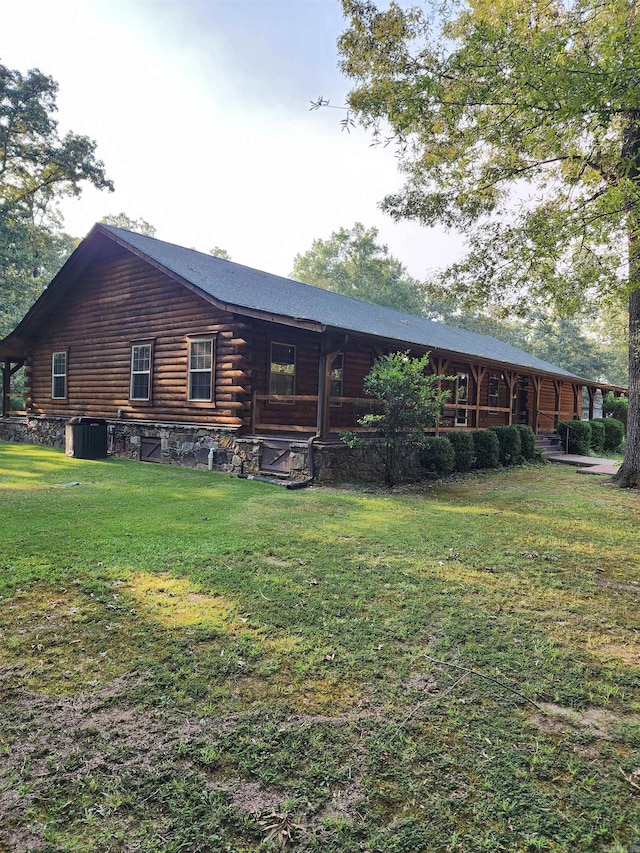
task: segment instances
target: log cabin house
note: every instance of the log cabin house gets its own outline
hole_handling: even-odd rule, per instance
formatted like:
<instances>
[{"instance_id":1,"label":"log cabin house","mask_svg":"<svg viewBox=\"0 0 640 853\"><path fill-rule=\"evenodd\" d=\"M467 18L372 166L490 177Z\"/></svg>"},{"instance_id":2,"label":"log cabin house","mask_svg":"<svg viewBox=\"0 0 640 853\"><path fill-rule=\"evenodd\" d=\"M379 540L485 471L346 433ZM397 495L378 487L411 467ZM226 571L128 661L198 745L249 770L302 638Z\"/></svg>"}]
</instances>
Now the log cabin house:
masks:
<instances>
[{"instance_id":1,"label":"log cabin house","mask_svg":"<svg viewBox=\"0 0 640 853\"><path fill-rule=\"evenodd\" d=\"M582 417L584 399L591 418L603 391L623 389L581 378L496 339L350 298L125 230L98 224L78 247L16 329L0 343L3 386L0 438L62 444L65 424L75 415L106 419L110 451L147 461L173 461L241 473L273 472L300 478L313 474L313 453L339 446L339 432L357 428L364 377L377 357L391 351L429 352L432 372L451 376L451 401L436 429L440 432L525 422L537 432L551 432L559 421ZM23 365L26 371L26 402L20 415L10 412L11 376Z\"/></svg>"}]
</instances>

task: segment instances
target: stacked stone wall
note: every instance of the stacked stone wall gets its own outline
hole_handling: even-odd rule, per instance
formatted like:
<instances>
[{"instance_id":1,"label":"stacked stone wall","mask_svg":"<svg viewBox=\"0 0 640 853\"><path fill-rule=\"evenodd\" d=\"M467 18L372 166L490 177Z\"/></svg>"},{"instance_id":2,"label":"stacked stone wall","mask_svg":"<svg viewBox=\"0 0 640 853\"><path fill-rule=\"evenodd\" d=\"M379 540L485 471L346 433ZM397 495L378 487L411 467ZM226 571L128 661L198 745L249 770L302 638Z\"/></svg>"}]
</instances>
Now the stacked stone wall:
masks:
<instances>
[{"instance_id":1,"label":"stacked stone wall","mask_svg":"<svg viewBox=\"0 0 640 853\"><path fill-rule=\"evenodd\" d=\"M116 420L107 420L107 448L110 455L140 461L142 440L152 438L161 442L157 462L199 469L208 468L210 451L213 450L212 470L235 475L258 475L260 471L260 457L261 447L259 439L241 437L235 429ZM353 449L342 443L314 443L313 451L314 483L327 485L351 482L380 482L384 479L385 449L383 443L373 440ZM0 440L47 445L64 449L67 418L45 418L0 417ZM290 469L289 481L299 482L310 478L309 443L305 441L291 442ZM418 480L421 476L420 468L413 459L408 459L400 476L405 480Z\"/></svg>"}]
</instances>

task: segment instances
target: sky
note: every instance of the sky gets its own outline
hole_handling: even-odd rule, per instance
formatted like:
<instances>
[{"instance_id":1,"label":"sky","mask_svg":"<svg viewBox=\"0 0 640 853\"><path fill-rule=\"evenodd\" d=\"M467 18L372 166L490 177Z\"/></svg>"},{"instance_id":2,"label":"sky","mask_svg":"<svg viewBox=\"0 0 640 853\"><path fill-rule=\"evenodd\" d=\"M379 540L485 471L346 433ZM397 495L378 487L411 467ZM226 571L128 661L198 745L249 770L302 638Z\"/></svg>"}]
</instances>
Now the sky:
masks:
<instances>
[{"instance_id":1,"label":"sky","mask_svg":"<svg viewBox=\"0 0 640 853\"><path fill-rule=\"evenodd\" d=\"M313 241L358 221L379 228L380 238L416 278L423 279L430 269L445 265L460 254L460 238L407 223L396 224L378 209L381 198L403 184L392 149L371 145L371 137L359 127L347 133L340 130L341 109L310 110L310 103L322 95L335 107L342 107L350 82L339 72L336 42L345 25L339 0L14 0L3 7L0 63L23 72L36 67L59 82L58 119L61 133L71 130L91 137L116 189L113 194L86 188L80 198L63 201L64 228L71 235L82 238L103 216L123 212L134 219L144 218L156 228L156 237L206 252L215 246L226 249L234 261L281 275L290 275L296 254L310 249Z\"/></svg>"}]
</instances>

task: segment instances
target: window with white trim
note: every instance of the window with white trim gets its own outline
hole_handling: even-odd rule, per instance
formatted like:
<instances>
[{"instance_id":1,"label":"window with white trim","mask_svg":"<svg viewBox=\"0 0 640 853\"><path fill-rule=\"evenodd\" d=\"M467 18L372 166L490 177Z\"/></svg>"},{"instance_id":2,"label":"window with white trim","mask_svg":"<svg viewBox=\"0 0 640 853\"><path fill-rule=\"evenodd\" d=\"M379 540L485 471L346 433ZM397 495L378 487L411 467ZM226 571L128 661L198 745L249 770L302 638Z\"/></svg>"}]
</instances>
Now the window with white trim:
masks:
<instances>
[{"instance_id":1,"label":"window with white trim","mask_svg":"<svg viewBox=\"0 0 640 853\"><path fill-rule=\"evenodd\" d=\"M188 401L203 401L208 402L212 401L213 379L213 338L194 338L189 340L188 371Z\"/></svg>"},{"instance_id":2,"label":"window with white trim","mask_svg":"<svg viewBox=\"0 0 640 853\"><path fill-rule=\"evenodd\" d=\"M131 350L131 367L130 400L149 401L151 396L152 343L145 343L143 344L133 344Z\"/></svg>"},{"instance_id":3,"label":"window with white trim","mask_svg":"<svg viewBox=\"0 0 640 853\"><path fill-rule=\"evenodd\" d=\"M464 373L458 373L455 382L455 400L457 404L466 407L468 401L469 379L468 374ZM460 408L456 410L455 423L456 426L467 426L468 420L468 410L465 408Z\"/></svg>"},{"instance_id":4,"label":"window with white trim","mask_svg":"<svg viewBox=\"0 0 640 853\"><path fill-rule=\"evenodd\" d=\"M489 414L496 414L499 407L499 386L500 378L496 375L489 376L488 397L488 403L490 410Z\"/></svg>"},{"instance_id":5,"label":"window with white trim","mask_svg":"<svg viewBox=\"0 0 640 853\"><path fill-rule=\"evenodd\" d=\"M269 382L269 394L275 396L295 396L296 349L295 345L271 342Z\"/></svg>"},{"instance_id":6,"label":"window with white trim","mask_svg":"<svg viewBox=\"0 0 640 853\"><path fill-rule=\"evenodd\" d=\"M52 387L51 396L55 399L63 399L67 397L67 351L53 352L52 359Z\"/></svg>"}]
</instances>

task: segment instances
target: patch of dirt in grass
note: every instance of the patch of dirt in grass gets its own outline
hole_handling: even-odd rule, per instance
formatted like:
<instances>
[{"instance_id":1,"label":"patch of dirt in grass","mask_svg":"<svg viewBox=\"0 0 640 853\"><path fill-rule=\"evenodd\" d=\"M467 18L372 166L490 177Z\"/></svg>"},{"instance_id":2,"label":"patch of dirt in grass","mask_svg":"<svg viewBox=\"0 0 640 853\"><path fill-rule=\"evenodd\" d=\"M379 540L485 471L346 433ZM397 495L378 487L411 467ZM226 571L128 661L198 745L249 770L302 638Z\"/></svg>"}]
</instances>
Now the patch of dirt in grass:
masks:
<instances>
[{"instance_id":1,"label":"patch of dirt in grass","mask_svg":"<svg viewBox=\"0 0 640 853\"><path fill-rule=\"evenodd\" d=\"M640 594L640 585L633 582L615 582L602 578L598 577L595 582L600 586L613 589L638 594Z\"/></svg>"},{"instance_id":2,"label":"patch of dirt in grass","mask_svg":"<svg viewBox=\"0 0 640 853\"><path fill-rule=\"evenodd\" d=\"M622 715L606 709L593 707L581 711L551 703L541 703L542 713L535 713L529 719L535 726L548 733L554 735L567 736L579 734L584 734L605 740L617 740L614 729L622 725L640 725L640 715Z\"/></svg>"},{"instance_id":3,"label":"patch of dirt in grass","mask_svg":"<svg viewBox=\"0 0 640 853\"><path fill-rule=\"evenodd\" d=\"M140 708L131 704L129 696L145 688L146 676L121 675L102 687L73 696L55 696L32 692L15 693L3 703L0 742L0 853L3 842L14 853L39 850L39 827L56 818L48 813L48 804L72 800L76 791L86 791L87 779L112 780L116 786L132 784L125 781L153 777L159 773L180 773L194 779L203 771L190 749L221 735L232 733L250 717L252 712L241 712L201 718L170 707ZM238 777L232 770L229 778L208 772L202 782L208 790L227 790L233 809L261 819L265 814L278 813L287 795L276 787ZM332 787L330 800L301 819L305 827L319 828L323 819L348 817L352 804L363 797L359 775L361 762L354 754L353 779ZM296 731L310 725L346 726L362 717L365 722L375 712L361 709L339 716L294 715L281 721L282 731ZM98 787L93 795L99 814L105 789ZM135 783L131 789L135 798Z\"/></svg>"},{"instance_id":4,"label":"patch of dirt in grass","mask_svg":"<svg viewBox=\"0 0 640 853\"><path fill-rule=\"evenodd\" d=\"M232 805L241 812L254 813L276 810L284 800L286 795L277 789L263 787L260 783L238 779L226 779L223 788L230 792ZM218 787L217 782L214 787Z\"/></svg>"}]
</instances>

